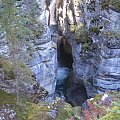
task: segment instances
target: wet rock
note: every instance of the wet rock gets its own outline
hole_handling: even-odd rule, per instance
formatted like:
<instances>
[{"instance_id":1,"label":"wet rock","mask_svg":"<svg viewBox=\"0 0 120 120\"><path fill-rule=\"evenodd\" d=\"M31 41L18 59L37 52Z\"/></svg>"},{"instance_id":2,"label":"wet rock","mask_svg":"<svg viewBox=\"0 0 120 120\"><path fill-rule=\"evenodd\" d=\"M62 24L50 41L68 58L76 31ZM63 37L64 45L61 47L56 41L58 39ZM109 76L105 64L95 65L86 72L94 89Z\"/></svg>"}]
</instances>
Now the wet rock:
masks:
<instances>
[{"instance_id":1,"label":"wet rock","mask_svg":"<svg viewBox=\"0 0 120 120\"><path fill-rule=\"evenodd\" d=\"M58 68L57 73L56 79L57 81L56 85L60 85L64 84L66 79L69 77L70 73L71 70L68 68Z\"/></svg>"}]
</instances>

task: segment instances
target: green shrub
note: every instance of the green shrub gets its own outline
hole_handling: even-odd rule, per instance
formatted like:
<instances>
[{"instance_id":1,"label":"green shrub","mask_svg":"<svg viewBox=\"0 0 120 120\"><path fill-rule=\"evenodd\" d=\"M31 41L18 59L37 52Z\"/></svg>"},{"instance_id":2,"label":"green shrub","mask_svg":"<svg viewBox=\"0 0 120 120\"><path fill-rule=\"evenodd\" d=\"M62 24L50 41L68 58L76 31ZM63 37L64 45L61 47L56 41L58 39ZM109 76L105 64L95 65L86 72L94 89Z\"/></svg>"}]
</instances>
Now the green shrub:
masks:
<instances>
[{"instance_id":1,"label":"green shrub","mask_svg":"<svg viewBox=\"0 0 120 120\"><path fill-rule=\"evenodd\" d=\"M31 102L27 103L27 115L26 113L27 120L50 120L51 119L52 120L48 114L49 110L48 106L46 105L48 104L44 104L40 103L38 104L30 103Z\"/></svg>"},{"instance_id":2,"label":"green shrub","mask_svg":"<svg viewBox=\"0 0 120 120\"><path fill-rule=\"evenodd\" d=\"M73 114L73 110L71 105L67 103L65 103L60 107L58 107L57 112L56 120L66 120L72 116Z\"/></svg>"},{"instance_id":3,"label":"green shrub","mask_svg":"<svg viewBox=\"0 0 120 120\"><path fill-rule=\"evenodd\" d=\"M7 93L1 90L0 91L0 105L9 104L16 104L16 95L11 93Z\"/></svg>"},{"instance_id":4,"label":"green shrub","mask_svg":"<svg viewBox=\"0 0 120 120\"><path fill-rule=\"evenodd\" d=\"M14 70L12 63L10 60L0 55L0 61L1 59L0 63L0 67L2 71L0 71L4 73L4 77L6 78L3 78L8 80L11 79L15 79Z\"/></svg>"},{"instance_id":5,"label":"green shrub","mask_svg":"<svg viewBox=\"0 0 120 120\"><path fill-rule=\"evenodd\" d=\"M120 120L120 106L114 106L107 114L100 119L101 120Z\"/></svg>"},{"instance_id":6,"label":"green shrub","mask_svg":"<svg viewBox=\"0 0 120 120\"><path fill-rule=\"evenodd\" d=\"M89 29L90 31L95 33L98 34L99 34L100 30L98 27L93 27Z\"/></svg>"}]
</instances>

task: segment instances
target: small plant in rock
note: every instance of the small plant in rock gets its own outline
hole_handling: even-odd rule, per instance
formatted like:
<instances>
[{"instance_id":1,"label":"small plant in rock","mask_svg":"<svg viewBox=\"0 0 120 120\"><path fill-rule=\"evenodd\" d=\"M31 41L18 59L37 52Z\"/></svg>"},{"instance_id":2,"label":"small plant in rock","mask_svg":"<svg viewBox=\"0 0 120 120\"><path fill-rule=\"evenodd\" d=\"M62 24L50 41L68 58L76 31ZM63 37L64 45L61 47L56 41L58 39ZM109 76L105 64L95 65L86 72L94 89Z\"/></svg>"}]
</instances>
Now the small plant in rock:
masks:
<instances>
[{"instance_id":1,"label":"small plant in rock","mask_svg":"<svg viewBox=\"0 0 120 120\"><path fill-rule=\"evenodd\" d=\"M81 24L76 26L77 27L73 27L73 31L75 32L76 42L79 43L88 43L88 45L91 41L92 43L92 40L90 36L89 31L82 22Z\"/></svg>"},{"instance_id":2,"label":"small plant in rock","mask_svg":"<svg viewBox=\"0 0 120 120\"><path fill-rule=\"evenodd\" d=\"M109 6L110 0L101 0L101 6L102 10L109 9Z\"/></svg>"},{"instance_id":3,"label":"small plant in rock","mask_svg":"<svg viewBox=\"0 0 120 120\"><path fill-rule=\"evenodd\" d=\"M98 27L94 27L90 28L90 31L95 33L98 34L99 34L100 30Z\"/></svg>"},{"instance_id":4,"label":"small plant in rock","mask_svg":"<svg viewBox=\"0 0 120 120\"><path fill-rule=\"evenodd\" d=\"M120 12L120 0L102 0L101 2L101 6L102 10L105 10L110 8L116 10L114 11Z\"/></svg>"}]
</instances>

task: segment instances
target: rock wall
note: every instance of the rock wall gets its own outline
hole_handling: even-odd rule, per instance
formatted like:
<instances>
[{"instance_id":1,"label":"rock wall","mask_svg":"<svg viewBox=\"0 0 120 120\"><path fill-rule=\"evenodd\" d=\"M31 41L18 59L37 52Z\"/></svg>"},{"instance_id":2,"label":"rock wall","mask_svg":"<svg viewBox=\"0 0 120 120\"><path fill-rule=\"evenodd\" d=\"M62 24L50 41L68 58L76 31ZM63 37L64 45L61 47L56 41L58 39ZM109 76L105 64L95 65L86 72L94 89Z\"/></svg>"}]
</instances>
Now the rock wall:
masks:
<instances>
[{"instance_id":1,"label":"rock wall","mask_svg":"<svg viewBox=\"0 0 120 120\"><path fill-rule=\"evenodd\" d=\"M91 97L95 95L95 93L100 93L111 90L119 90L120 88L120 33L119 35L120 29L120 8L115 6L119 6L120 2L118 1L115 2L114 0L109 1L105 0L85 0L87 1L76 0L74 1L70 0L68 1L64 1L63 4L63 19L62 17L63 22L59 25L62 27L63 33L63 34L68 41L72 48L73 62L73 68L75 79L75 83L85 84L83 85L85 86L87 91L88 97ZM118 4L113 4L116 3Z\"/></svg>"},{"instance_id":2,"label":"rock wall","mask_svg":"<svg viewBox=\"0 0 120 120\"><path fill-rule=\"evenodd\" d=\"M57 33L57 26L53 24L52 24L54 20L52 21L51 19L50 23L50 27L49 25L48 27L47 18L50 18L49 17L46 10L45 6L46 6L45 0L39 0L38 3L38 4L41 9L41 13L39 17L39 18L43 25L45 31L43 33L36 41L36 45L35 46L36 50L33 55L33 60L30 64L30 65L35 76L36 80L40 85L40 86L44 88L51 94L55 92L56 82L56 77L58 65L57 62L57 45L60 40L60 38ZM48 6L52 7L51 6L53 5L50 5L55 3L53 2ZM51 14L52 20L53 18ZM52 9L54 9L53 7Z\"/></svg>"},{"instance_id":3,"label":"rock wall","mask_svg":"<svg viewBox=\"0 0 120 120\"><path fill-rule=\"evenodd\" d=\"M86 16L85 22L87 23L87 26L91 32L92 41L97 45L97 52L95 52L93 65L97 68L93 77L93 86L95 86L97 90L98 94L99 93L111 90L119 90L120 88L120 33L119 35L120 29L120 11L116 11L115 9L111 9L116 6L112 6L112 4L116 1L111 1L108 3L108 7L106 6L107 8L103 7L105 3L104 3L105 1L107 5L107 1L100 0L96 0L96 1L85 3L84 4L84 16ZM96 30L95 32L95 28L97 30L98 28L98 33ZM116 3L119 4L120 4L120 2Z\"/></svg>"},{"instance_id":4,"label":"rock wall","mask_svg":"<svg viewBox=\"0 0 120 120\"><path fill-rule=\"evenodd\" d=\"M36 51L33 55L33 60L30 64L32 70L35 76L37 82L39 83L41 87L45 88L50 94L53 93L54 93L56 84L56 80L55 79L56 75L57 63L57 43L53 41L46 41L48 42L37 45L37 47Z\"/></svg>"},{"instance_id":5,"label":"rock wall","mask_svg":"<svg viewBox=\"0 0 120 120\"><path fill-rule=\"evenodd\" d=\"M56 74L58 66L57 61L57 45L60 40L59 41L60 37L57 34L57 29L56 25L52 25L53 21L51 24L51 26L48 26L47 23L47 14L45 6L45 0L36 0L38 6L35 12L35 19L40 22L42 23L43 28L40 29L43 29L42 35L37 35L37 37L35 38L30 38L30 43L32 47L33 50L34 48L34 51L30 52L29 50L29 53L32 59L28 62L28 64L30 67L37 82L39 83L40 87L42 87L47 90L49 94L51 94L55 92L56 82ZM9 56L9 52L8 45L5 41L5 39L3 33L0 33L0 38L1 42L0 43L1 47L0 49L0 53L4 55ZM20 7L26 12L30 12L31 9L30 8L33 3L36 4L35 1L31 0L27 0L25 3L21 3ZM37 29L36 26L34 26L34 29ZM27 54L27 49L25 48L26 51L25 51ZM34 5L33 7L35 7Z\"/></svg>"}]
</instances>

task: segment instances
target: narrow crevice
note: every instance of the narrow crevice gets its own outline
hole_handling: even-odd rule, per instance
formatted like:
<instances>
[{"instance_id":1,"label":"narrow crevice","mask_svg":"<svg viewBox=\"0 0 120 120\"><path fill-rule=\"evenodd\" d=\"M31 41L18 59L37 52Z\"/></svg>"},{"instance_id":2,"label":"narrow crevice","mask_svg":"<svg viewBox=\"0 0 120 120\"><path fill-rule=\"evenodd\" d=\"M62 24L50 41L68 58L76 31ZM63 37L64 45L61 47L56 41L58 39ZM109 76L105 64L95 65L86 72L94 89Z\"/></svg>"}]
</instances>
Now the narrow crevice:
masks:
<instances>
[{"instance_id":1,"label":"narrow crevice","mask_svg":"<svg viewBox=\"0 0 120 120\"><path fill-rule=\"evenodd\" d=\"M58 58L59 66L62 67L66 67L72 69L73 58L72 55L72 49L70 45L68 44L67 40L66 40L63 38L62 37L61 43L58 50Z\"/></svg>"},{"instance_id":2,"label":"narrow crevice","mask_svg":"<svg viewBox=\"0 0 120 120\"><path fill-rule=\"evenodd\" d=\"M73 106L78 106L82 105L82 104L87 98L87 93L85 88L84 85L79 84L75 84L74 82L74 78L72 64L73 64L72 49L70 45L68 44L67 40L63 39L62 39L60 44L58 48L58 68L57 77L56 92L57 96L61 97L62 98L64 97L65 100Z\"/></svg>"},{"instance_id":3,"label":"narrow crevice","mask_svg":"<svg viewBox=\"0 0 120 120\"><path fill-rule=\"evenodd\" d=\"M57 78L56 88L56 92L59 97L65 97L64 92L64 91L66 88L66 83L69 79L70 72L72 71L72 65L73 61L72 54L72 49L70 45L68 44L66 40L62 38L61 41L61 42L58 48L58 57L57 55L58 63Z\"/></svg>"}]
</instances>

